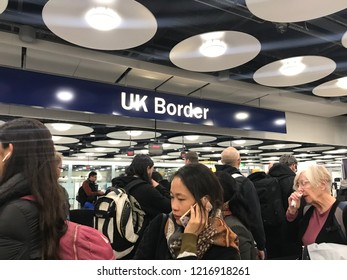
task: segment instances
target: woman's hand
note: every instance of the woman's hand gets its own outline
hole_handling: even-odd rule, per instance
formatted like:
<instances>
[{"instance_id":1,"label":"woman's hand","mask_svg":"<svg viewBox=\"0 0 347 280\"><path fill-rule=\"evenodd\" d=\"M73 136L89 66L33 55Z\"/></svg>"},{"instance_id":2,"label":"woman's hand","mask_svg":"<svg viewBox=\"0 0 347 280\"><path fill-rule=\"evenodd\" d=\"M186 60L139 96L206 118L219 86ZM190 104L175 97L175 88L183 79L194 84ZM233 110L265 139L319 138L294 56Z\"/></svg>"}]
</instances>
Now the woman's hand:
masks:
<instances>
[{"instance_id":1,"label":"woman's hand","mask_svg":"<svg viewBox=\"0 0 347 280\"><path fill-rule=\"evenodd\" d=\"M300 207L301 200L302 194L298 192L293 192L288 198L288 209L289 213L294 214L297 212Z\"/></svg>"},{"instance_id":2,"label":"woman's hand","mask_svg":"<svg viewBox=\"0 0 347 280\"><path fill-rule=\"evenodd\" d=\"M151 179L151 184L153 188L155 188L160 184L158 182L153 179Z\"/></svg>"},{"instance_id":3,"label":"woman's hand","mask_svg":"<svg viewBox=\"0 0 347 280\"><path fill-rule=\"evenodd\" d=\"M207 209L203 210L197 203L195 206L191 206L190 210L190 219L186 227L185 228L184 233L190 233L195 235L199 235L207 225L208 223L208 213Z\"/></svg>"}]
</instances>

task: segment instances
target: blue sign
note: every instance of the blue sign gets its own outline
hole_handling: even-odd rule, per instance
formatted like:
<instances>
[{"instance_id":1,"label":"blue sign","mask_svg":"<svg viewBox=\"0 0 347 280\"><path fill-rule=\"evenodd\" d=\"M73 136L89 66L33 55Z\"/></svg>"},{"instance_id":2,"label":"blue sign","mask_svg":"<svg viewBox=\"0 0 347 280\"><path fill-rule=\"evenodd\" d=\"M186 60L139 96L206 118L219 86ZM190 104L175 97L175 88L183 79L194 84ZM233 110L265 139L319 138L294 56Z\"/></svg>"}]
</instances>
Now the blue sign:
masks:
<instances>
[{"instance_id":1,"label":"blue sign","mask_svg":"<svg viewBox=\"0 0 347 280\"><path fill-rule=\"evenodd\" d=\"M8 68L0 68L0 103L17 104L32 106L39 106L50 108L107 114L131 117L162 120L166 121L195 124L219 127L286 133L285 113L279 111L234 104L166 94L157 92L77 79Z\"/></svg>"}]
</instances>

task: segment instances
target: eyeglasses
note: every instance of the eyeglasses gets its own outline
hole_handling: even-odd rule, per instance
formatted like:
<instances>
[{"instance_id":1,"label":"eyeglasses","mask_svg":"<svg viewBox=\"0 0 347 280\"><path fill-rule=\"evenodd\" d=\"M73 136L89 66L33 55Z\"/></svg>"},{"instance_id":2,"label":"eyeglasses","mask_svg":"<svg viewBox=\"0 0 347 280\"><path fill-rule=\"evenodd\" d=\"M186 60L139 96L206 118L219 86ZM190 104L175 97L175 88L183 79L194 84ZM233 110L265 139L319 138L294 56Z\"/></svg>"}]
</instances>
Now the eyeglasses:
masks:
<instances>
[{"instance_id":1,"label":"eyeglasses","mask_svg":"<svg viewBox=\"0 0 347 280\"><path fill-rule=\"evenodd\" d=\"M308 183L310 183L310 181L306 180L304 181L297 181L296 186L297 188L301 187L305 188Z\"/></svg>"}]
</instances>

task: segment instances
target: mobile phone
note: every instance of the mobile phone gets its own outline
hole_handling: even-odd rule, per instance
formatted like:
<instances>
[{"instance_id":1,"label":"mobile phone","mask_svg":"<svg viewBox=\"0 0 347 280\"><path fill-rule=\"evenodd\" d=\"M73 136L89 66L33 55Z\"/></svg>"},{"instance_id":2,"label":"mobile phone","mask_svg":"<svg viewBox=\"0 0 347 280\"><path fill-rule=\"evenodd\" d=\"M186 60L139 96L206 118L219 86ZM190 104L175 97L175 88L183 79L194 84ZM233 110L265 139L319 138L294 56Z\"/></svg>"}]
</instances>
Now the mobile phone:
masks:
<instances>
[{"instance_id":1,"label":"mobile phone","mask_svg":"<svg viewBox=\"0 0 347 280\"><path fill-rule=\"evenodd\" d=\"M190 219L190 214L191 210L189 207L189 210L184 213L180 218L180 221L183 227L186 227ZM196 202L193 206L194 207L196 206Z\"/></svg>"},{"instance_id":2,"label":"mobile phone","mask_svg":"<svg viewBox=\"0 0 347 280\"><path fill-rule=\"evenodd\" d=\"M190 214L191 210L190 209L180 217L180 221L183 227L186 227L190 219ZM213 207L211 203L208 200L205 206L208 212L210 212L211 211ZM195 207L196 207L197 204L196 203L192 206Z\"/></svg>"}]
</instances>

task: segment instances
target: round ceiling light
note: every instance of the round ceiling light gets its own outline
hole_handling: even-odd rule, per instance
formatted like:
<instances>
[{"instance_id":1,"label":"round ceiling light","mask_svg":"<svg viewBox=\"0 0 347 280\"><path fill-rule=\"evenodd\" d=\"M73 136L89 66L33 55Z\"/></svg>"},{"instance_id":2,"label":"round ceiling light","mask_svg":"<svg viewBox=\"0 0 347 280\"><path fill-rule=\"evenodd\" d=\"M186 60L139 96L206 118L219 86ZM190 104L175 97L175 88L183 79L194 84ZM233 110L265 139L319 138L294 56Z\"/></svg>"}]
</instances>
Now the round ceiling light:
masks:
<instances>
[{"instance_id":1,"label":"round ceiling light","mask_svg":"<svg viewBox=\"0 0 347 280\"><path fill-rule=\"evenodd\" d=\"M327 16L343 10L346 8L346 0L332 0L328 1L324 0L293 0L289 1L285 0L246 0L246 5L250 12L259 18L269 21L274 22L281 22L285 23L306 21Z\"/></svg>"},{"instance_id":2,"label":"round ceiling light","mask_svg":"<svg viewBox=\"0 0 347 280\"><path fill-rule=\"evenodd\" d=\"M1 1L0 2L0 14L4 12L6 9L8 4L8 0L3 0Z\"/></svg>"},{"instance_id":3,"label":"round ceiling light","mask_svg":"<svg viewBox=\"0 0 347 280\"><path fill-rule=\"evenodd\" d=\"M321 56L301 56L299 57L293 57L275 61L261 67L254 73L253 78L256 82L262 85L279 87L300 85L303 84L318 80L331 74L336 69L336 63L332 59Z\"/></svg>"},{"instance_id":4,"label":"round ceiling light","mask_svg":"<svg viewBox=\"0 0 347 280\"><path fill-rule=\"evenodd\" d=\"M297 75L301 73L305 70L306 66L306 65L301 62L302 61L302 57L293 57L295 58L291 58L282 60L283 64L279 69L280 73L286 76L293 76Z\"/></svg>"},{"instance_id":5,"label":"round ceiling light","mask_svg":"<svg viewBox=\"0 0 347 280\"><path fill-rule=\"evenodd\" d=\"M203 72L220 71L239 66L251 60L259 54L261 47L260 42L254 37L248 34L242 32L223 30L217 31L199 34L185 39L174 46L171 50L169 56L171 62L178 67L187 70L192 71Z\"/></svg>"},{"instance_id":6,"label":"round ceiling light","mask_svg":"<svg viewBox=\"0 0 347 280\"><path fill-rule=\"evenodd\" d=\"M103 31L108 31L116 28L120 25L121 21L121 17L112 9L104 7L97 7L89 10L85 15L85 19L90 26L95 29Z\"/></svg>"},{"instance_id":7,"label":"round ceiling light","mask_svg":"<svg viewBox=\"0 0 347 280\"><path fill-rule=\"evenodd\" d=\"M217 39L212 39L203 43L199 49L200 53L205 56L208 57L218 57L222 55L226 52L227 48L227 44L221 40Z\"/></svg>"},{"instance_id":8,"label":"round ceiling light","mask_svg":"<svg viewBox=\"0 0 347 280\"><path fill-rule=\"evenodd\" d=\"M143 44L149 40L155 35L158 25L155 17L151 11L137 1L133 0L124 0L120 1L110 0L49 0L44 6L42 12L42 19L49 30L64 40L74 44L92 49L105 50L121 50L136 47Z\"/></svg>"}]
</instances>

